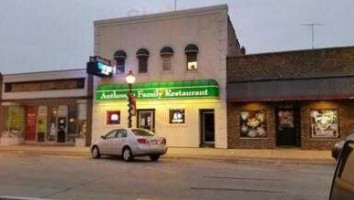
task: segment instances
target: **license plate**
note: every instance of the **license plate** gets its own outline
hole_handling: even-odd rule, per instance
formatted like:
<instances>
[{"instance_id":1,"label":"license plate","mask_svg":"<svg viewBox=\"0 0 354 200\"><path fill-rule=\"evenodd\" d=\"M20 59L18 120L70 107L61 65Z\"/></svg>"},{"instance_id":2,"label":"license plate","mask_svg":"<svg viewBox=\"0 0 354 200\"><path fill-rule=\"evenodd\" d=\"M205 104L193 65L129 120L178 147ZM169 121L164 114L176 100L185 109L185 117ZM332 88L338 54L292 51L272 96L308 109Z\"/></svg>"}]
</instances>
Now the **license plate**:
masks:
<instances>
[{"instance_id":1,"label":"license plate","mask_svg":"<svg viewBox=\"0 0 354 200\"><path fill-rule=\"evenodd\" d=\"M156 140L150 140L149 144L153 145L157 145L158 143L158 141Z\"/></svg>"}]
</instances>

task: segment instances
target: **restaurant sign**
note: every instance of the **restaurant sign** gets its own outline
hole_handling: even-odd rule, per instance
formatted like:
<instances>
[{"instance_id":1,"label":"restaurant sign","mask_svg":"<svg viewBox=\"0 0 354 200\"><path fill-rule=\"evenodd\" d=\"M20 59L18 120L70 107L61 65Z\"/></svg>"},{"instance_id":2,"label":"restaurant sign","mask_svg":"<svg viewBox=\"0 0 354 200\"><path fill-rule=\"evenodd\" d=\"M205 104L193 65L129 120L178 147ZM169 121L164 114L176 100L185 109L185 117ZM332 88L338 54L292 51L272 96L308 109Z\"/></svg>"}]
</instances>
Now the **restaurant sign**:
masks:
<instances>
[{"instance_id":1,"label":"restaurant sign","mask_svg":"<svg viewBox=\"0 0 354 200\"><path fill-rule=\"evenodd\" d=\"M187 81L180 81L158 82L140 83L134 84L132 91L136 99L176 99L199 98L215 98L219 97L219 90L217 82L214 80L191 80ZM103 84L98 86L96 90L96 101L115 100L127 100L128 86L125 84L113 84L107 85Z\"/></svg>"}]
</instances>

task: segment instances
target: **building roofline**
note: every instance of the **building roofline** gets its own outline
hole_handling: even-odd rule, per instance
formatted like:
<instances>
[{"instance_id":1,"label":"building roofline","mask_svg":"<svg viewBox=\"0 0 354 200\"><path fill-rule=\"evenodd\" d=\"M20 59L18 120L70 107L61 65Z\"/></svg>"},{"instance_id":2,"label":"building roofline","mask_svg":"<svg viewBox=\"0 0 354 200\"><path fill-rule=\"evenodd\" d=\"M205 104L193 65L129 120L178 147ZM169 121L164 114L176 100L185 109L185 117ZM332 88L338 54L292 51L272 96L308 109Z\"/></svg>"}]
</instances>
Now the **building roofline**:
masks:
<instances>
[{"instance_id":1,"label":"building roofline","mask_svg":"<svg viewBox=\"0 0 354 200\"><path fill-rule=\"evenodd\" d=\"M75 68L77 69L72 69L56 70L40 71L32 72L16 73L6 74L2 74L2 76L14 76L29 75L34 74L32 75L39 74L49 73L56 72L62 72L79 71L86 71L86 69L84 68Z\"/></svg>"},{"instance_id":2,"label":"building roofline","mask_svg":"<svg viewBox=\"0 0 354 200\"><path fill-rule=\"evenodd\" d=\"M101 25L115 23L123 23L127 22L140 21L156 19L168 17L179 17L189 15L197 15L203 13L213 12L217 11L224 10L228 11L228 5L226 4L222 4L220 5L219 5L204 7L189 9L173 11L164 12L151 14L141 15L128 17L114 18L109 19L97 20L94 21L94 25Z\"/></svg>"},{"instance_id":3,"label":"building roofline","mask_svg":"<svg viewBox=\"0 0 354 200\"><path fill-rule=\"evenodd\" d=\"M230 56L227 58L232 59L243 58L255 56L263 56L275 54L285 54L301 52L313 52L327 50L331 50L348 49L354 49L354 46L338 46L336 47L326 47L324 48L308 49L290 50L282 51L264 52L260 53L248 54L236 56Z\"/></svg>"}]
</instances>

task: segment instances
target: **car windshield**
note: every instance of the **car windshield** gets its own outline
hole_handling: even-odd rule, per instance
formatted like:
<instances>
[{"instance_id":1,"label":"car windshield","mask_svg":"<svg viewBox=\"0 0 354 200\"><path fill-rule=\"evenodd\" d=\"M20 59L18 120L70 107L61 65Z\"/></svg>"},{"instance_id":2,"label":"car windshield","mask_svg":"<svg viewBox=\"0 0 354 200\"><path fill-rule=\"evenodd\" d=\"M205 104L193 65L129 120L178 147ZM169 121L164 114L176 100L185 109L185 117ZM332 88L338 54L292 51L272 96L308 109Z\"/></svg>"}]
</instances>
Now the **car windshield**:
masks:
<instances>
[{"instance_id":1,"label":"car windshield","mask_svg":"<svg viewBox=\"0 0 354 200\"><path fill-rule=\"evenodd\" d=\"M156 135L152 132L148 130L142 129L131 129L133 133L137 136L154 136Z\"/></svg>"}]
</instances>

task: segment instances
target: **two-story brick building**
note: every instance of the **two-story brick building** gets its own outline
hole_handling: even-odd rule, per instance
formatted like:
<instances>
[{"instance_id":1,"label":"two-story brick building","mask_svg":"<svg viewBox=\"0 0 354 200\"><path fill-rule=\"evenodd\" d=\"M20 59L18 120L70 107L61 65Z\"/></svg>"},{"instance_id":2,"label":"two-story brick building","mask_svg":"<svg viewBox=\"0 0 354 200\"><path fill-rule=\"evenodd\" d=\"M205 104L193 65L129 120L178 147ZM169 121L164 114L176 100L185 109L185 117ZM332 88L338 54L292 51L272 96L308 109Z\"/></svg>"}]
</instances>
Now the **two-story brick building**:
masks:
<instances>
[{"instance_id":1,"label":"two-story brick building","mask_svg":"<svg viewBox=\"0 0 354 200\"><path fill-rule=\"evenodd\" d=\"M293 146L308 149L330 149L335 142L354 132L354 47L345 47L341 48L335 48L256 54L229 58L227 72L228 84L227 88L228 102L228 147L233 148L273 148L279 146Z\"/></svg>"},{"instance_id":2,"label":"two-story brick building","mask_svg":"<svg viewBox=\"0 0 354 200\"><path fill-rule=\"evenodd\" d=\"M93 122L93 139L96 139L113 128L127 127L128 108L126 95L128 91L124 75L131 70L138 81L133 85L133 92L136 98L137 113L133 120L133 127L147 128L166 138L169 146L193 147L208 146L214 146L220 148L227 148L226 76L227 56L240 54L240 46L237 40L234 29L228 15L228 9L226 5L217 6L186 10L140 16L94 21L94 54L111 60L114 66L114 77L104 78L95 77L94 84Z\"/></svg>"}]
</instances>

